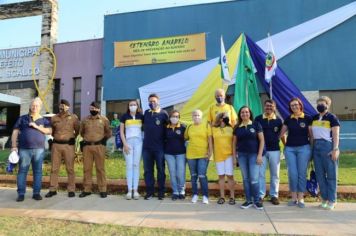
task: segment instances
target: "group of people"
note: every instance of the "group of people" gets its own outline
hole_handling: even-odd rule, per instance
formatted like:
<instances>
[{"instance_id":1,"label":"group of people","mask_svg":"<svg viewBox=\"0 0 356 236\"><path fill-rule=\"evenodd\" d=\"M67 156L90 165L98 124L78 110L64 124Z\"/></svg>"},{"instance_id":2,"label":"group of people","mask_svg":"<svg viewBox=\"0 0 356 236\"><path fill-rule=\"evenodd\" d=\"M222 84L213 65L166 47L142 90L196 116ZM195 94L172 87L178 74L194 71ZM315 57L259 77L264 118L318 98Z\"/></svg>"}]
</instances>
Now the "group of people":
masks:
<instances>
[{"instance_id":1,"label":"group of people","mask_svg":"<svg viewBox=\"0 0 356 236\"><path fill-rule=\"evenodd\" d=\"M50 185L49 192L44 196L50 198L57 194L59 169L63 159L64 161L68 177L68 182L67 187L68 193L68 197L75 197L75 174L74 170L75 150L75 139L80 134L83 138L81 144L83 155L83 182L84 190L80 193L79 197L85 197L91 194L92 188L92 175L93 163L95 163L98 188L100 192L100 197L107 198L105 166L105 154L106 150L105 143L108 138L112 135L108 119L100 114L100 106L97 102L92 102L89 109L90 115L80 122L77 116L69 112L70 104L67 100L61 99L59 107L59 113L49 119L40 115L42 104L41 98L35 98L30 105L29 113L19 117L15 124L11 138L12 146L11 150L19 153L19 165L17 179L17 191L18 195L16 201L21 202L25 200L26 186L26 178L30 165L32 165L33 179L33 193L32 198L36 200L43 200L40 193L42 184L42 165L45 153L45 147L46 135L52 135L54 139L51 143L51 164Z\"/></svg>"},{"instance_id":2,"label":"group of people","mask_svg":"<svg viewBox=\"0 0 356 236\"><path fill-rule=\"evenodd\" d=\"M274 206L279 204L279 179L281 148L283 145L288 171L288 179L291 196L288 206L305 207L304 196L308 163L313 159L322 199L321 208L334 209L337 197L336 193L339 150L339 132L340 124L336 116L328 111L332 102L328 97L322 96L317 101L318 114L312 117L304 113L303 104L299 98L292 98L289 103L290 115L283 122L276 112L276 103L271 99L264 101L264 113L255 117L248 106L241 107L237 114L232 106L225 102L225 91L219 88L215 92L216 103L208 110L207 119L203 119L203 112L197 109L192 112L192 124L186 125L181 122L179 111L174 110L169 114L159 106L159 95L151 94L148 99L149 108L143 114L136 99L128 103L127 112L120 118L120 132L126 164L127 192L126 199L139 199L138 185L140 173L140 162L142 156L144 167L144 175L146 192L144 199L149 200L155 196L155 185L154 166L156 168L158 187L157 197L161 200L165 197L165 166L167 162L172 190L172 200L185 199L185 189L186 163L190 171L193 203L198 202L198 179L200 183L203 203L209 204L209 194L207 174L209 162L213 159L219 177L220 195L217 204L225 204L225 183L227 179L229 193L228 204L235 205L235 196L234 165L239 166L242 173L245 201L240 207L244 209L253 206L257 209L263 209L263 201L266 196L265 172L268 164L270 172L270 182L269 199ZM18 177L18 201L24 201L26 175L31 161L33 165L34 177L34 187L33 198L40 201L41 169L43 155L32 150L41 149L40 142L28 137L37 136L52 132L54 139L52 150L51 188L46 197L55 196L58 185L58 168L61 158L65 159L68 175L68 197L74 197L74 187L71 157L66 153L75 148L69 142L80 133L83 137L85 146L83 147L84 163L84 190L78 197L84 197L91 194L92 177L91 173L94 160L96 167L100 197L106 197L105 161L103 141L111 136L108 120L97 113L99 109L94 102L90 105L90 114L80 125L76 116L68 112L69 104L63 99L60 107L65 108L53 118L51 125L36 114L36 98L31 106L30 114L20 117L15 126L12 139L13 149L17 151L16 140L20 132L20 165Z\"/></svg>"}]
</instances>

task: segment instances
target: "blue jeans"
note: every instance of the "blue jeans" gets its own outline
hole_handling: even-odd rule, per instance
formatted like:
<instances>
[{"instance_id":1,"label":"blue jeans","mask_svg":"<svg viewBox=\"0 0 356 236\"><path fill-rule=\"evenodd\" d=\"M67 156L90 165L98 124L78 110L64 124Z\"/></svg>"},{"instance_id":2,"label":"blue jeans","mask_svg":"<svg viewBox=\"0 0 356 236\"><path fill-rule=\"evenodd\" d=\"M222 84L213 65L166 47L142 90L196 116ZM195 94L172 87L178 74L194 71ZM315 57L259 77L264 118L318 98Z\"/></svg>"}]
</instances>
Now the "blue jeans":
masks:
<instances>
[{"instance_id":1,"label":"blue jeans","mask_svg":"<svg viewBox=\"0 0 356 236\"><path fill-rule=\"evenodd\" d=\"M259 194L260 198L264 199L266 192L266 183L265 174L268 162L269 163L270 177L270 187L269 196L278 198L279 190L279 183L280 161L280 151L267 151L265 155L264 157L263 155L263 162L259 170L260 170L259 177L260 189Z\"/></svg>"},{"instance_id":2,"label":"blue jeans","mask_svg":"<svg viewBox=\"0 0 356 236\"><path fill-rule=\"evenodd\" d=\"M146 193L149 194L154 194L154 187L155 183L154 174L154 163L155 165L156 163L158 188L159 194L164 194L165 190L165 177L166 179L165 170L164 154L163 150L157 150L143 149L142 156L143 154L144 172L144 176L146 187Z\"/></svg>"},{"instance_id":3,"label":"blue jeans","mask_svg":"<svg viewBox=\"0 0 356 236\"><path fill-rule=\"evenodd\" d=\"M167 162L170 175L170 180L173 193L177 195L180 194L184 195L185 193L185 177L186 163L185 154L181 154L175 155L165 154L165 159Z\"/></svg>"},{"instance_id":4,"label":"blue jeans","mask_svg":"<svg viewBox=\"0 0 356 236\"><path fill-rule=\"evenodd\" d=\"M142 138L136 137L132 137L134 138L129 138L126 140L128 145L130 149L128 154L124 153L126 164L126 176L127 180L128 192L129 192L133 190L137 191L138 190L138 186L140 174L140 162L142 154Z\"/></svg>"},{"instance_id":5,"label":"blue jeans","mask_svg":"<svg viewBox=\"0 0 356 236\"><path fill-rule=\"evenodd\" d=\"M191 176L192 194L197 196L198 192L198 188L197 184L198 178L199 178L201 189L203 196L209 197L208 196L208 182L207 175L206 175L209 162L210 161L206 158L201 158L197 159L187 159L188 164L190 171Z\"/></svg>"},{"instance_id":6,"label":"blue jeans","mask_svg":"<svg viewBox=\"0 0 356 236\"><path fill-rule=\"evenodd\" d=\"M324 201L336 202L337 196L337 187L338 165L338 160L334 162L329 154L332 150L333 146L332 142L327 141L318 139L319 140L314 140L313 157L316 175L317 181L319 185L321 196Z\"/></svg>"},{"instance_id":7,"label":"blue jeans","mask_svg":"<svg viewBox=\"0 0 356 236\"><path fill-rule=\"evenodd\" d=\"M259 171L260 167L257 163L257 153L250 153L238 152L238 160L243 180L243 184L246 201L251 202L253 201L255 203L259 201Z\"/></svg>"},{"instance_id":8,"label":"blue jeans","mask_svg":"<svg viewBox=\"0 0 356 236\"><path fill-rule=\"evenodd\" d=\"M311 149L309 144L306 145L293 147L287 146L285 148L285 156L288 170L289 188L291 192L297 192L302 193L306 191L306 181L307 169L308 165L311 155Z\"/></svg>"},{"instance_id":9,"label":"blue jeans","mask_svg":"<svg viewBox=\"0 0 356 236\"><path fill-rule=\"evenodd\" d=\"M32 164L33 178L33 194L40 194L42 183L42 165L44 157L44 149L40 148L42 149L19 149L19 169L17 177L17 188L18 195L25 195L26 191L26 182L27 174L31 163Z\"/></svg>"}]
</instances>

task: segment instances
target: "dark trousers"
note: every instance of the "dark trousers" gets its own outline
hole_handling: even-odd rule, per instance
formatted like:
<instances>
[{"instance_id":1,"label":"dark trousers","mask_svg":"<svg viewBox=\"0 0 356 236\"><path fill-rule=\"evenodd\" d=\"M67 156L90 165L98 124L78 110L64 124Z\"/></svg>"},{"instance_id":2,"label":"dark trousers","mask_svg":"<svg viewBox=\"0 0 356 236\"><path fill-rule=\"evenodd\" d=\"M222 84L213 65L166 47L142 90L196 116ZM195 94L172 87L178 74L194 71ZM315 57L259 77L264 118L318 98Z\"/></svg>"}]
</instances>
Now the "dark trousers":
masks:
<instances>
[{"instance_id":1,"label":"dark trousers","mask_svg":"<svg viewBox=\"0 0 356 236\"><path fill-rule=\"evenodd\" d=\"M165 166L164 151L162 150L157 150L143 149L143 154L144 172L144 176L146 187L146 193L149 194L154 194L154 187L155 183L154 174L154 164L156 164L157 175L158 189L159 194L164 194L165 190L165 177L166 179L165 170Z\"/></svg>"}]
</instances>

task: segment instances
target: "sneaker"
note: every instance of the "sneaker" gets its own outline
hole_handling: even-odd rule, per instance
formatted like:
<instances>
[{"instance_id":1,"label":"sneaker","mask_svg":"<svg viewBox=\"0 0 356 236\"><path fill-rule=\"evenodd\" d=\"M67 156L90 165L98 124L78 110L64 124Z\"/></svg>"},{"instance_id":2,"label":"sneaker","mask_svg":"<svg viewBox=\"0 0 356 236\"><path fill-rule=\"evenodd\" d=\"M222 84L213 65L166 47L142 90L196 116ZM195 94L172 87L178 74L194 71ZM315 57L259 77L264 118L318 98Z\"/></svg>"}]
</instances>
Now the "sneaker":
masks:
<instances>
[{"instance_id":1,"label":"sneaker","mask_svg":"<svg viewBox=\"0 0 356 236\"><path fill-rule=\"evenodd\" d=\"M21 202L24 201L24 195L18 195L17 199L16 200L17 202Z\"/></svg>"},{"instance_id":2,"label":"sneaker","mask_svg":"<svg viewBox=\"0 0 356 236\"><path fill-rule=\"evenodd\" d=\"M298 204L299 203L295 200L290 200L289 202L288 200L287 206L297 206Z\"/></svg>"},{"instance_id":3,"label":"sneaker","mask_svg":"<svg viewBox=\"0 0 356 236\"><path fill-rule=\"evenodd\" d=\"M335 206L336 204L332 202L328 202L330 203L326 205L328 206L324 209L331 210L335 209Z\"/></svg>"},{"instance_id":4,"label":"sneaker","mask_svg":"<svg viewBox=\"0 0 356 236\"><path fill-rule=\"evenodd\" d=\"M128 191L128 193L126 195L126 200L131 200L132 198L132 191Z\"/></svg>"},{"instance_id":5,"label":"sneaker","mask_svg":"<svg viewBox=\"0 0 356 236\"><path fill-rule=\"evenodd\" d=\"M139 200L140 196L141 195L137 192L139 191L134 191L134 192L133 196L134 200Z\"/></svg>"},{"instance_id":6,"label":"sneaker","mask_svg":"<svg viewBox=\"0 0 356 236\"><path fill-rule=\"evenodd\" d=\"M106 198L107 196L107 192L100 192L99 194L101 198Z\"/></svg>"},{"instance_id":7,"label":"sneaker","mask_svg":"<svg viewBox=\"0 0 356 236\"><path fill-rule=\"evenodd\" d=\"M258 203L257 201L254 205L254 207L258 210L263 210L263 204L260 200Z\"/></svg>"},{"instance_id":8,"label":"sneaker","mask_svg":"<svg viewBox=\"0 0 356 236\"><path fill-rule=\"evenodd\" d=\"M39 194L34 194L32 198L37 201L38 201L42 200L42 196Z\"/></svg>"},{"instance_id":9,"label":"sneaker","mask_svg":"<svg viewBox=\"0 0 356 236\"><path fill-rule=\"evenodd\" d=\"M183 194L179 194L179 198L180 200L184 200L185 199L185 195Z\"/></svg>"},{"instance_id":10,"label":"sneaker","mask_svg":"<svg viewBox=\"0 0 356 236\"><path fill-rule=\"evenodd\" d=\"M322 203L318 206L321 208L325 209L329 206L328 205L327 201L322 201Z\"/></svg>"},{"instance_id":11,"label":"sneaker","mask_svg":"<svg viewBox=\"0 0 356 236\"><path fill-rule=\"evenodd\" d=\"M240 207L240 208L245 209L247 209L251 207L252 205L253 207L253 203L248 201L244 202Z\"/></svg>"},{"instance_id":12,"label":"sneaker","mask_svg":"<svg viewBox=\"0 0 356 236\"><path fill-rule=\"evenodd\" d=\"M179 199L179 195L175 194L173 194L172 197L172 201L177 201L175 200Z\"/></svg>"},{"instance_id":13,"label":"sneaker","mask_svg":"<svg viewBox=\"0 0 356 236\"><path fill-rule=\"evenodd\" d=\"M280 203L278 198L273 196L270 201L272 201L270 202L274 205L279 205Z\"/></svg>"},{"instance_id":14,"label":"sneaker","mask_svg":"<svg viewBox=\"0 0 356 236\"><path fill-rule=\"evenodd\" d=\"M203 196L203 198L202 203L205 204L209 204L209 200L207 196Z\"/></svg>"},{"instance_id":15,"label":"sneaker","mask_svg":"<svg viewBox=\"0 0 356 236\"><path fill-rule=\"evenodd\" d=\"M71 198L75 197L75 192L68 192L68 197Z\"/></svg>"},{"instance_id":16,"label":"sneaker","mask_svg":"<svg viewBox=\"0 0 356 236\"><path fill-rule=\"evenodd\" d=\"M193 195L191 202L193 203L197 203L198 199L198 195L194 194L196 195Z\"/></svg>"},{"instance_id":17,"label":"sneaker","mask_svg":"<svg viewBox=\"0 0 356 236\"><path fill-rule=\"evenodd\" d=\"M158 196L158 200L163 200L165 197L164 193L159 193Z\"/></svg>"},{"instance_id":18,"label":"sneaker","mask_svg":"<svg viewBox=\"0 0 356 236\"><path fill-rule=\"evenodd\" d=\"M305 204L304 201L299 201L297 204L298 207L301 208L305 208Z\"/></svg>"},{"instance_id":19,"label":"sneaker","mask_svg":"<svg viewBox=\"0 0 356 236\"><path fill-rule=\"evenodd\" d=\"M144 198L146 200L151 200L153 198L153 194L146 194Z\"/></svg>"}]
</instances>

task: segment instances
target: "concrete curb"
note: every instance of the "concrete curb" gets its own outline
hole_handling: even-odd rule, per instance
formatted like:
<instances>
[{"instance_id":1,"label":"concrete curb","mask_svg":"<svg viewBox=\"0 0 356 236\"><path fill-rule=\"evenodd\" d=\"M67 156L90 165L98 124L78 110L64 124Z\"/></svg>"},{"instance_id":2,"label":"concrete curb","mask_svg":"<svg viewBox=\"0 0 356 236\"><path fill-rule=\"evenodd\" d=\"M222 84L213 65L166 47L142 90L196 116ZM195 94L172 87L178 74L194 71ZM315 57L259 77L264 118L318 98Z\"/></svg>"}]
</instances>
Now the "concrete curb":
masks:
<instances>
[{"instance_id":1,"label":"concrete curb","mask_svg":"<svg viewBox=\"0 0 356 236\"><path fill-rule=\"evenodd\" d=\"M127 191L126 180L124 179L107 179L107 188L108 192L113 193L124 193ZM356 198L356 186L338 186L338 196L341 198ZM0 185L16 185L16 175L0 175ZM217 196L219 195L219 187L218 183L214 182L209 182L209 194ZM279 193L280 197L288 197L289 193L288 184L280 184ZM235 186L235 192L236 196L243 196L243 188L242 183L237 183ZM42 181L42 189L44 190L48 189L49 185L50 177L48 176L43 176ZM59 188L65 190L67 185L67 177L59 177ZM82 178L78 176L75 181L77 190L78 191L83 189ZM140 180L139 185L139 190L144 192L145 188L145 184L143 180ZM33 180L32 176L28 176L27 181L27 186L32 186ZM191 183L186 181L186 192L189 193L191 192ZM93 178L93 191L98 191L96 180L96 178ZM167 192L171 191L169 180L166 183ZM269 186L267 183L267 191L269 190ZM228 189L227 183L225 188Z\"/></svg>"}]
</instances>

